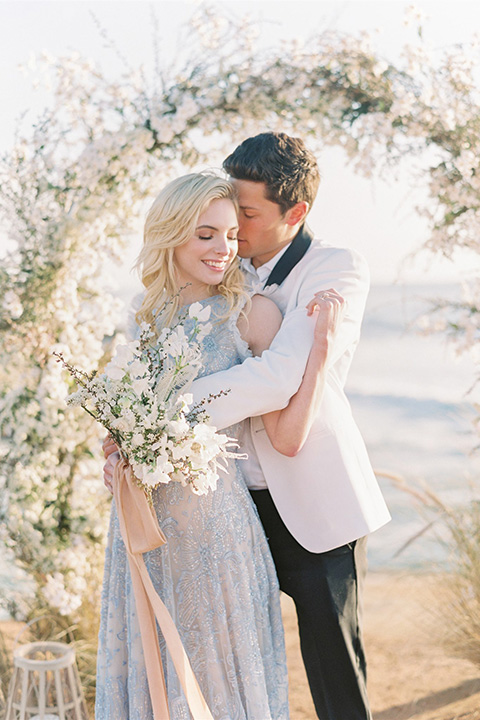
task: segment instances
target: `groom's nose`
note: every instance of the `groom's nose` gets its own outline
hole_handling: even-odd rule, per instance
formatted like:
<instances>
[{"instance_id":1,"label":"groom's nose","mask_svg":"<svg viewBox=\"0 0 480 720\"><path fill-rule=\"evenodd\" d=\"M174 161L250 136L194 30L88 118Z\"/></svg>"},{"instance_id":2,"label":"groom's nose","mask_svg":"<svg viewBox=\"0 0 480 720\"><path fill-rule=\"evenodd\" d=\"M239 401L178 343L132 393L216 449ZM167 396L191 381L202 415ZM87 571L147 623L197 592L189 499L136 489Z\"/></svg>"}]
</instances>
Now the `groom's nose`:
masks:
<instances>
[{"instance_id":1,"label":"groom's nose","mask_svg":"<svg viewBox=\"0 0 480 720\"><path fill-rule=\"evenodd\" d=\"M239 229L238 230L238 237L242 239L243 239L245 230L246 230L246 224L240 213L240 216L238 220Z\"/></svg>"}]
</instances>

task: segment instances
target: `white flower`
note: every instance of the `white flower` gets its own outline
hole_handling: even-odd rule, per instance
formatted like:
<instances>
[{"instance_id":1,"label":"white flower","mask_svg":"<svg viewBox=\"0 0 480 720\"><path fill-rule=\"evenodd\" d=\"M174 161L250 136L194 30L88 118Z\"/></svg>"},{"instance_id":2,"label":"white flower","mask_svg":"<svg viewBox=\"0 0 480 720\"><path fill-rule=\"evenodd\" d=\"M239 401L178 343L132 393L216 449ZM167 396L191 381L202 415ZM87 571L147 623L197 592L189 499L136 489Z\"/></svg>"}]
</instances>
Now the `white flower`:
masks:
<instances>
[{"instance_id":1,"label":"white flower","mask_svg":"<svg viewBox=\"0 0 480 720\"><path fill-rule=\"evenodd\" d=\"M200 472L196 474L194 481L192 481L192 491L196 494L206 494L210 490L215 490L218 478L218 473L206 470L208 471L204 472Z\"/></svg>"},{"instance_id":2,"label":"white flower","mask_svg":"<svg viewBox=\"0 0 480 720\"><path fill-rule=\"evenodd\" d=\"M188 412L189 409L193 402L193 395L190 393L184 393L177 397L175 407L179 408L180 412Z\"/></svg>"},{"instance_id":3,"label":"white flower","mask_svg":"<svg viewBox=\"0 0 480 720\"><path fill-rule=\"evenodd\" d=\"M186 475L184 473L177 469L170 476L171 481L180 482L183 486L187 486L188 484Z\"/></svg>"},{"instance_id":4,"label":"white flower","mask_svg":"<svg viewBox=\"0 0 480 720\"><path fill-rule=\"evenodd\" d=\"M185 450L191 462L198 467L205 467L218 454L220 445L223 438L227 439L226 436L217 435L214 427L199 422L193 429L193 435L185 445Z\"/></svg>"},{"instance_id":5,"label":"white flower","mask_svg":"<svg viewBox=\"0 0 480 720\"><path fill-rule=\"evenodd\" d=\"M167 353L174 357L179 357L187 353L188 353L189 347L188 339L185 334L184 328L180 325L172 332L168 336L163 343L163 350Z\"/></svg>"},{"instance_id":6,"label":"white flower","mask_svg":"<svg viewBox=\"0 0 480 720\"><path fill-rule=\"evenodd\" d=\"M212 324L207 322L206 322L201 325L198 327L196 338L197 342L201 342L203 339L205 337L211 332L212 328Z\"/></svg>"},{"instance_id":7,"label":"white flower","mask_svg":"<svg viewBox=\"0 0 480 720\"><path fill-rule=\"evenodd\" d=\"M169 473L173 472L174 468L169 459L167 453L160 453L156 459L156 470L165 473Z\"/></svg>"},{"instance_id":8,"label":"white flower","mask_svg":"<svg viewBox=\"0 0 480 720\"><path fill-rule=\"evenodd\" d=\"M105 375L112 380L120 380L124 377L126 373L125 369L117 365L111 360L105 368Z\"/></svg>"},{"instance_id":9,"label":"white flower","mask_svg":"<svg viewBox=\"0 0 480 720\"><path fill-rule=\"evenodd\" d=\"M89 393L84 387L75 392L69 395L66 400L67 404L73 406L80 406L86 403L89 397Z\"/></svg>"},{"instance_id":10,"label":"white flower","mask_svg":"<svg viewBox=\"0 0 480 720\"><path fill-rule=\"evenodd\" d=\"M189 314L190 318L196 318L200 322L205 322L209 319L211 312L211 306L202 307L201 303L195 302L189 307Z\"/></svg>"},{"instance_id":11,"label":"white flower","mask_svg":"<svg viewBox=\"0 0 480 720\"><path fill-rule=\"evenodd\" d=\"M127 410L123 415L119 417L112 423L113 427L121 432L132 432L135 427L135 415L131 410Z\"/></svg>"},{"instance_id":12,"label":"white flower","mask_svg":"<svg viewBox=\"0 0 480 720\"><path fill-rule=\"evenodd\" d=\"M148 368L146 364L142 362L138 359L134 359L128 366L128 370L131 377L139 378L143 378L148 372Z\"/></svg>"},{"instance_id":13,"label":"white flower","mask_svg":"<svg viewBox=\"0 0 480 720\"><path fill-rule=\"evenodd\" d=\"M119 345L117 346L115 355L107 365L105 369L105 374L113 380L121 380L126 372L128 365L134 361L136 357L136 343L130 343L126 345Z\"/></svg>"},{"instance_id":14,"label":"white flower","mask_svg":"<svg viewBox=\"0 0 480 720\"><path fill-rule=\"evenodd\" d=\"M148 376L143 378L137 378L132 381L132 387L135 393L140 397L142 393L146 393L150 388L150 382Z\"/></svg>"},{"instance_id":15,"label":"white flower","mask_svg":"<svg viewBox=\"0 0 480 720\"><path fill-rule=\"evenodd\" d=\"M135 433L134 433L131 439L131 443L134 448L139 447L144 443L145 439L143 434L139 432Z\"/></svg>"},{"instance_id":16,"label":"white flower","mask_svg":"<svg viewBox=\"0 0 480 720\"><path fill-rule=\"evenodd\" d=\"M73 592L69 592L65 586L65 577L61 572L57 572L52 575L47 575L47 582L44 590L44 594L48 602L54 607L58 608L61 615L71 615L79 608L82 603L82 593L77 591L80 589L85 590L85 583L76 583L77 589L72 588Z\"/></svg>"},{"instance_id":17,"label":"white flower","mask_svg":"<svg viewBox=\"0 0 480 720\"><path fill-rule=\"evenodd\" d=\"M170 143L175 136L175 132L172 126L169 116L164 116L158 117L151 117L151 120L150 120L152 128L156 133L158 142L166 144Z\"/></svg>"},{"instance_id":18,"label":"white flower","mask_svg":"<svg viewBox=\"0 0 480 720\"><path fill-rule=\"evenodd\" d=\"M170 480L170 473L174 472L174 467L170 462L168 458L165 454L161 453L156 458L155 466L151 467L148 467L142 464L133 462L132 466L135 476L148 488L153 488L160 483L167 484Z\"/></svg>"},{"instance_id":19,"label":"white flower","mask_svg":"<svg viewBox=\"0 0 480 720\"><path fill-rule=\"evenodd\" d=\"M167 430L169 434L173 435L175 439L181 439L187 433L190 428L188 423L185 418L180 418L182 419L170 421L167 426Z\"/></svg>"},{"instance_id":20,"label":"white flower","mask_svg":"<svg viewBox=\"0 0 480 720\"><path fill-rule=\"evenodd\" d=\"M154 336L154 333L149 323L143 322L140 324L140 328L142 335L143 335L147 338L150 338Z\"/></svg>"}]
</instances>

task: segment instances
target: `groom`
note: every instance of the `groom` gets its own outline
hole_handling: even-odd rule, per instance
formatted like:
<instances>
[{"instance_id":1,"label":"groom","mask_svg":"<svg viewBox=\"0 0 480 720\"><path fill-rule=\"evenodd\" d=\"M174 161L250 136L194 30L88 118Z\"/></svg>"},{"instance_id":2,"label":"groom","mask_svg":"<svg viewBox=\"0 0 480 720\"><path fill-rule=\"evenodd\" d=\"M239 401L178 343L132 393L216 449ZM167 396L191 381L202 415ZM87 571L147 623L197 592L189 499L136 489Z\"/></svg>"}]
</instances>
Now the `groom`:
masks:
<instances>
[{"instance_id":1,"label":"groom","mask_svg":"<svg viewBox=\"0 0 480 720\"><path fill-rule=\"evenodd\" d=\"M271 297L281 309L285 319L271 346L260 358L248 358L243 364L193 382L194 402L228 388L228 394L212 401L208 408L212 424L221 429L251 416L251 431L246 440L249 458L242 466L269 541L282 590L293 598L297 611L302 654L318 718L325 720L371 720L366 690L366 667L361 632L361 597L366 565L366 535L389 521L389 515L344 393L346 377L359 336L368 288L368 271L364 259L355 251L328 246L315 240L304 222L317 193L319 173L316 161L300 139L270 132L246 139L223 163L238 190L240 210L239 229L239 253L250 284ZM321 407L305 445L294 457L287 457L274 450L267 438L260 415L286 406L299 387L313 339L315 319L305 311L312 298L333 287L345 298L347 309L336 338Z\"/></svg>"}]
</instances>

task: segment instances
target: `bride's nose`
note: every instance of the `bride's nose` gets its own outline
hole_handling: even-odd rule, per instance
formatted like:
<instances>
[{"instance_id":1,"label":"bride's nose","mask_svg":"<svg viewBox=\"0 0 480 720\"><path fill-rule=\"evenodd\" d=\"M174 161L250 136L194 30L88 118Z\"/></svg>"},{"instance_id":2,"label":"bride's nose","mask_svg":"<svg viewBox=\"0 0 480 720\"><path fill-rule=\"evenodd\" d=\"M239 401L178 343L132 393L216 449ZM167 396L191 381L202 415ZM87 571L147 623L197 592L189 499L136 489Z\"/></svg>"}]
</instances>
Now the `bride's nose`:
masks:
<instances>
[{"instance_id":1,"label":"bride's nose","mask_svg":"<svg viewBox=\"0 0 480 720\"><path fill-rule=\"evenodd\" d=\"M218 235L215 247L215 252L219 255L225 256L229 254L229 241L227 235Z\"/></svg>"}]
</instances>

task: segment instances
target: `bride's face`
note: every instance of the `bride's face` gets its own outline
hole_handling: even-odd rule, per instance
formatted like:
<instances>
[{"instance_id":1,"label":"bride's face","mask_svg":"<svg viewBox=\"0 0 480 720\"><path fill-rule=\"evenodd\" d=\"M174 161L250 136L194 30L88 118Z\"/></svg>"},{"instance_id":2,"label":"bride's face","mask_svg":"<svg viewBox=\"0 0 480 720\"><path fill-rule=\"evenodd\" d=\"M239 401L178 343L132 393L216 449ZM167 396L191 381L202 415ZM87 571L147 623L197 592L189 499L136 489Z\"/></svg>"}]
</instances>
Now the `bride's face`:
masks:
<instances>
[{"instance_id":1,"label":"bride's face","mask_svg":"<svg viewBox=\"0 0 480 720\"><path fill-rule=\"evenodd\" d=\"M199 217L194 234L187 243L175 248L174 253L174 259L180 287L189 284L189 295L194 294L195 300L208 295L208 286L217 285L221 282L227 269L232 262L237 252L237 239L238 223L235 207L229 199L214 199Z\"/></svg>"}]
</instances>

